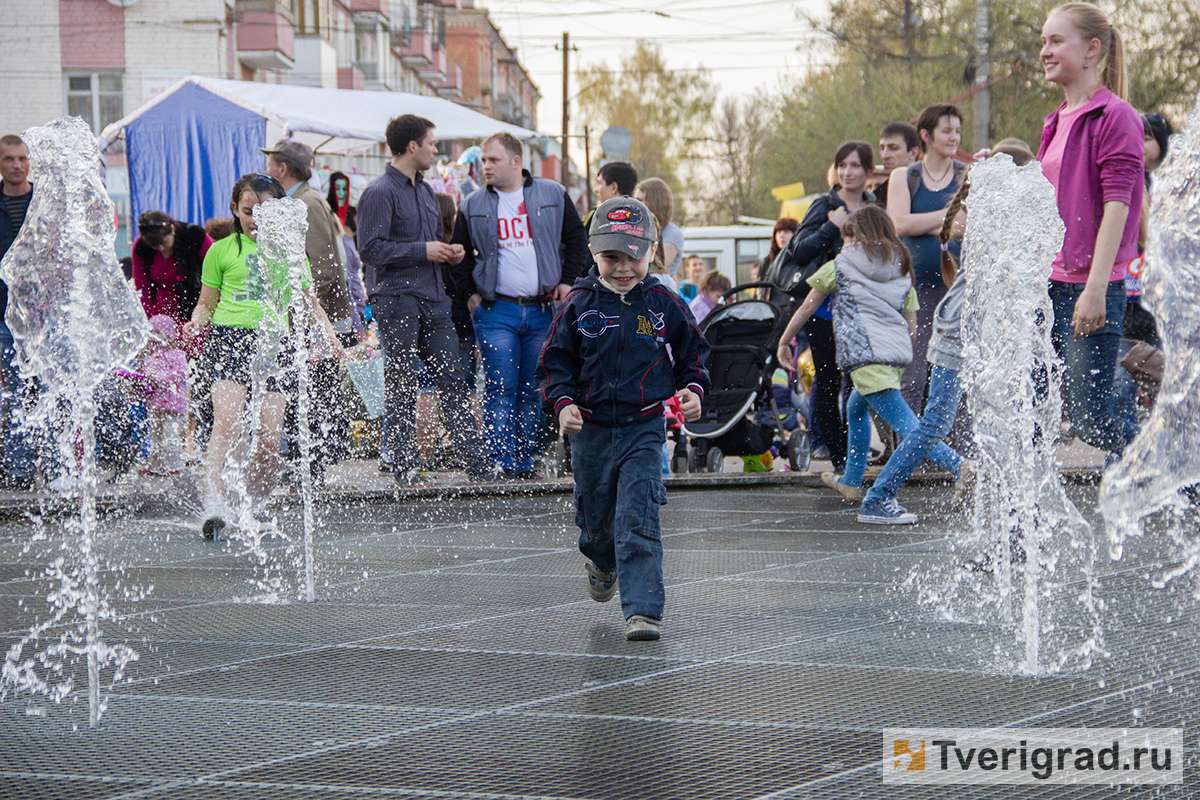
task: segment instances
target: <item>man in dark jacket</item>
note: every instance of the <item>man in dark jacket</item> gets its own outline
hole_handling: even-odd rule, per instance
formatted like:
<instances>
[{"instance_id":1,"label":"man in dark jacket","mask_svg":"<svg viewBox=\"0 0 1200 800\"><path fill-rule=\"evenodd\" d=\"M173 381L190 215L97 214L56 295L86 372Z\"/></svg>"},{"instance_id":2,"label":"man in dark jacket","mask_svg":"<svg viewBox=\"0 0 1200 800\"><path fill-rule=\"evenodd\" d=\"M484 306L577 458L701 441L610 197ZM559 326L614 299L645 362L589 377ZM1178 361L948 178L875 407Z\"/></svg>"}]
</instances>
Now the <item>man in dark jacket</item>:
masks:
<instances>
[{"instance_id":1,"label":"man in dark jacket","mask_svg":"<svg viewBox=\"0 0 1200 800\"><path fill-rule=\"evenodd\" d=\"M441 264L456 264L464 258L463 246L441 242L442 221L437 199L422 174L433 166L438 151L432 121L412 115L403 115L391 121L385 134L393 157L382 176L364 190L357 212L359 253L365 269L365 280L385 357L384 375L385 393L383 460L391 463L398 483L406 487L423 481L414 443L417 389L416 358L423 360L437 386L445 423L459 454L467 463L467 473L476 479L490 478L492 470L483 455L484 445L470 403L468 385L462 370L457 337L450 314L451 302L445 290Z\"/></svg>"},{"instance_id":2,"label":"man in dark jacket","mask_svg":"<svg viewBox=\"0 0 1200 800\"><path fill-rule=\"evenodd\" d=\"M551 180L533 178L522 167L522 145L513 135L499 132L481 143L485 187L469 195L460 206L451 242L464 247L464 260L449 267L458 296L466 298L481 352L486 381L483 422L492 461L510 477L527 478L534 474L533 454L539 445L541 425L534 375L545 338L553 318L553 303L563 301L575 280L583 274L588 255L586 235L575 208L563 186Z\"/></svg>"},{"instance_id":3,"label":"man in dark jacket","mask_svg":"<svg viewBox=\"0 0 1200 800\"><path fill-rule=\"evenodd\" d=\"M0 410L2 414L3 435L0 440L3 451L0 455L0 487L10 489L32 489L35 469L31 450L27 439L18 428L23 421L22 384L14 364L15 352L12 334L4 321L8 292L7 285L0 281L0 372L3 388ZM29 180L28 148L17 135L0 136L0 201L0 259L5 255L15 239L24 221L33 193L33 187Z\"/></svg>"}]
</instances>

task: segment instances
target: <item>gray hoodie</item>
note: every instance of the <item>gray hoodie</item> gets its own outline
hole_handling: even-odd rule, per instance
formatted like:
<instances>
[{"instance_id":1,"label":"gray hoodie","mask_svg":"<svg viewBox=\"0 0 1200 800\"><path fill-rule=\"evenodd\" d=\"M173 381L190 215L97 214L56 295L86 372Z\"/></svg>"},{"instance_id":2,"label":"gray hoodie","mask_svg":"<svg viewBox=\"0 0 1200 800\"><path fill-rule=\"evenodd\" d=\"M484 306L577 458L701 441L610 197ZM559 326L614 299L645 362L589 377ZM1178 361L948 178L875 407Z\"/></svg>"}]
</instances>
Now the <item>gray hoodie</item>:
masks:
<instances>
[{"instance_id":1,"label":"gray hoodie","mask_svg":"<svg viewBox=\"0 0 1200 800\"><path fill-rule=\"evenodd\" d=\"M902 274L900 261L880 262L871 260L859 244L852 242L845 245L835 260L836 290L833 306L833 318L838 368L848 373L867 365L880 364L903 368L911 362L913 355L908 325L902 313L906 297L913 285L911 277Z\"/></svg>"},{"instance_id":2,"label":"gray hoodie","mask_svg":"<svg viewBox=\"0 0 1200 800\"><path fill-rule=\"evenodd\" d=\"M965 295L965 272L962 267L966 259L960 259L960 263L953 283L934 311L932 332L927 351L927 360L932 365L961 372L962 366L961 316L963 300Z\"/></svg>"}]
</instances>

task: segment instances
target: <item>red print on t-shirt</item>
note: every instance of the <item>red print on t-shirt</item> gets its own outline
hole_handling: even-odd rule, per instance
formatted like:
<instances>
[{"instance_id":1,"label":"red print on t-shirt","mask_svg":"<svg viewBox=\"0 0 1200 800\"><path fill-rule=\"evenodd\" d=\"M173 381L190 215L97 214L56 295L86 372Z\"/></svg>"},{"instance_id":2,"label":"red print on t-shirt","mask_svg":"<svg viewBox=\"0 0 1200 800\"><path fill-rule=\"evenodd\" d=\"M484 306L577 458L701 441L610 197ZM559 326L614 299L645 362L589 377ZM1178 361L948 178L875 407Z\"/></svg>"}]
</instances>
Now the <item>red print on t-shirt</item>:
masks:
<instances>
[{"instance_id":1,"label":"red print on t-shirt","mask_svg":"<svg viewBox=\"0 0 1200 800\"><path fill-rule=\"evenodd\" d=\"M518 206L516 216L509 218L502 216L498 217L498 239L503 247L520 247L531 245L531 239L529 235L526 205L523 200Z\"/></svg>"}]
</instances>

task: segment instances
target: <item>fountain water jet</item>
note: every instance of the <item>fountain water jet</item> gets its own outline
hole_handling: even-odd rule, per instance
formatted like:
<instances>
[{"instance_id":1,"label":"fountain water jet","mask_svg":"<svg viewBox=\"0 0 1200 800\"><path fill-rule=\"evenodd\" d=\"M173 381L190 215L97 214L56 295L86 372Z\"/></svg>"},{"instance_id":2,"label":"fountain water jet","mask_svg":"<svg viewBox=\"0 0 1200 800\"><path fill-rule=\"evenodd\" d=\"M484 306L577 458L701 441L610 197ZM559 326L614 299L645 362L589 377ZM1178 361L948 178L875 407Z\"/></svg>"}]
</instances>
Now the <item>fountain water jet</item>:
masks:
<instances>
[{"instance_id":1,"label":"fountain water jet","mask_svg":"<svg viewBox=\"0 0 1200 800\"><path fill-rule=\"evenodd\" d=\"M1174 136L1165 161L1154 173L1148 243L1145 262L1143 303L1155 316L1165 356L1164 374L1156 403L1139 436L1126 449L1121 460L1106 472L1100 490L1100 507L1105 518L1112 558L1121 559L1127 537L1140 536L1145 518L1166 511L1167 533L1178 565L1153 578L1158 587L1182 575L1195 572L1200 563L1200 543L1196 542L1194 518L1189 524L1189 499L1181 490L1192 492L1200 472L1200 426L1194 421L1200 407L1200 311L1194 302L1200 291L1200 103L1198 99L1181 134Z\"/></svg>"},{"instance_id":2,"label":"fountain water jet","mask_svg":"<svg viewBox=\"0 0 1200 800\"><path fill-rule=\"evenodd\" d=\"M126 646L104 644L99 621L114 616L101 589L96 518L95 390L113 369L129 362L144 344L149 331L147 319L130 285L125 281L115 255L114 208L99 176L100 155L91 128L78 117L67 117L23 133L36 186L23 226L0 266L0 276L10 288L6 322L12 331L22 378L38 382L37 402L27 421L29 427L53 432L58 460L68 479L67 484L78 488L81 505L80 517L67 526L77 534L77 551L55 561L45 574L59 584L48 600L55 611L49 620L34 625L27 636L8 651L3 668L3 687L45 694L59 701L73 689L70 676L57 683L67 660L83 655L87 663L90 725L97 726L103 709L100 693L100 671L112 663L117 677L136 653ZM73 611L83 620L60 631L57 642L33 657L23 658L24 651L54 626L69 622Z\"/></svg>"},{"instance_id":3,"label":"fountain water jet","mask_svg":"<svg viewBox=\"0 0 1200 800\"><path fill-rule=\"evenodd\" d=\"M1075 661L1085 667L1103 647L1093 569L1096 547L1092 530L1065 494L1053 445L1061 416L1060 367L1050 336L1053 313L1046 288L1053 260L1065 236L1052 188L1036 162L1018 168L1009 156L1000 154L972 166L963 262L966 286L962 317L964 368L961 376L969 399L979 454L971 533L955 538L954 550L974 558L970 570L960 561L941 574L912 573L906 584L916 587L925 603L939 606L944 619L994 621L997 609L1004 628L1014 629L1021 653L1015 666L1021 672L1034 675ZM1082 641L1072 645L1063 644L1075 631ZM1056 643L1052 656L1042 651L1051 639ZM1082 581L1082 592L1069 584Z\"/></svg>"},{"instance_id":4,"label":"fountain water jet","mask_svg":"<svg viewBox=\"0 0 1200 800\"><path fill-rule=\"evenodd\" d=\"M303 511L304 573L305 597L310 603L314 599L313 537L313 488L311 470L312 444L309 423L308 370L308 333L314 318L303 286L311 280L306 269L305 236L308 227L307 208L302 201L286 198L264 202L254 209L258 247L264 261L271 265L272 285L269 292L275 313L264 316L264 321L270 317L273 330L266 330L273 341L280 341L287 333L287 315L289 311L294 331L291 340L293 345L292 362L298 379L297 423L300 446L300 480ZM279 265L286 265L286 274L279 269Z\"/></svg>"}]
</instances>

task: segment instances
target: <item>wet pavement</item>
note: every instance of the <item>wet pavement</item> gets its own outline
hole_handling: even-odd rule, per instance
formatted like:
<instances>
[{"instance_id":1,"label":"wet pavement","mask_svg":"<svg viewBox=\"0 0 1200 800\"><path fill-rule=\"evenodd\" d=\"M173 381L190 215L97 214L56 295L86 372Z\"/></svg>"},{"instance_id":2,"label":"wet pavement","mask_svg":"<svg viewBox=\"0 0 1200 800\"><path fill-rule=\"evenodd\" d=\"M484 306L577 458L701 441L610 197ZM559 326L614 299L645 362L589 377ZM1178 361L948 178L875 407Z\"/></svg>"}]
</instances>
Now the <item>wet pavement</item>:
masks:
<instances>
[{"instance_id":1,"label":"wet pavement","mask_svg":"<svg viewBox=\"0 0 1200 800\"><path fill-rule=\"evenodd\" d=\"M1148 575L1169 558L1151 537L1133 542L1124 561L1099 563L1107 654L1086 671L1027 677L1013 672L1014 631L994 615L952 623L905 588L906 576L932 565L958 569L952 546L967 518L942 506L945 486L906 487L900 499L923 519L918 526L886 529L858 524L854 508L792 475L789 484L675 486L662 512L668 603L661 642L625 642L619 602L600 605L588 599L569 495L554 483L487 496L326 494L318 517L315 603L300 602L303 552L283 538L269 539L258 557L231 543L205 543L161 497L106 516L101 525L104 558L123 567L103 573L118 618L102 623L108 641L127 641L140 655L108 694L100 729L89 729L86 693L79 688L60 705L25 695L0 702L0 798L335 798L364 797L673 799L700 798L1141 797L1103 787L899 787L882 783L881 730L899 727L1185 727L1187 785L1159 789L1161 797L1196 797L1196 691L1200 688L1196 605L1190 583L1151 589ZM63 523L0 522L0 625L6 650L46 611L46 582L36 577L58 551ZM283 500L277 521L284 536L299 536L299 512ZM1086 512L1094 505L1095 488L1075 485L1070 493ZM1079 580L1065 575L1061 592L1076 591Z\"/></svg>"}]
</instances>

